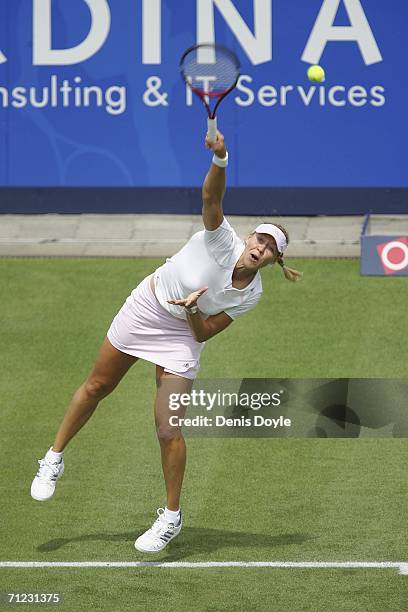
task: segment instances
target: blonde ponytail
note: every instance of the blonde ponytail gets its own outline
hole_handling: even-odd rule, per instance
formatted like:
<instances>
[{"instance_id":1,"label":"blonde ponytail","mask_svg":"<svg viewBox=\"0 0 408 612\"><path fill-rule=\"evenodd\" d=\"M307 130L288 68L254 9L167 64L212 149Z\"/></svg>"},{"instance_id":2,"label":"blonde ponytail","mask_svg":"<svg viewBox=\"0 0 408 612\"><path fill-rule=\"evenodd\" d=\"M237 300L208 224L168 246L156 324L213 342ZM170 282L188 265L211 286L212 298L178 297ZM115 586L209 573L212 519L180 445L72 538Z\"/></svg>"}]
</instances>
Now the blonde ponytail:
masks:
<instances>
[{"instance_id":1,"label":"blonde ponytail","mask_svg":"<svg viewBox=\"0 0 408 612\"><path fill-rule=\"evenodd\" d=\"M285 265L282 255L278 257L278 262L281 267L283 272L286 279L293 282L296 282L302 279L303 275L303 273L296 270Z\"/></svg>"}]
</instances>

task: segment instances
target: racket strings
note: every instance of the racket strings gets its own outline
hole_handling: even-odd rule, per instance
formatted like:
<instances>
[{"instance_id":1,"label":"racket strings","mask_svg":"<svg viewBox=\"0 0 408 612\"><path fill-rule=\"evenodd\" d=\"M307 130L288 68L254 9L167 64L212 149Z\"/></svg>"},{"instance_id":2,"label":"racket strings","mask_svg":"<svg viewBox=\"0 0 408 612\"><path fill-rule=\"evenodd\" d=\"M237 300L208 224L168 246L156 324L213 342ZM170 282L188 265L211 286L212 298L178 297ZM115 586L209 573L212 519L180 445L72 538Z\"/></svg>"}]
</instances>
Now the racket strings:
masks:
<instances>
[{"instance_id":1,"label":"racket strings","mask_svg":"<svg viewBox=\"0 0 408 612\"><path fill-rule=\"evenodd\" d=\"M239 68L230 56L218 52L214 63L199 63L196 51L185 57L182 67L182 71L185 79L193 89L200 93L211 95L218 95L223 93L231 88L235 85L239 72Z\"/></svg>"}]
</instances>

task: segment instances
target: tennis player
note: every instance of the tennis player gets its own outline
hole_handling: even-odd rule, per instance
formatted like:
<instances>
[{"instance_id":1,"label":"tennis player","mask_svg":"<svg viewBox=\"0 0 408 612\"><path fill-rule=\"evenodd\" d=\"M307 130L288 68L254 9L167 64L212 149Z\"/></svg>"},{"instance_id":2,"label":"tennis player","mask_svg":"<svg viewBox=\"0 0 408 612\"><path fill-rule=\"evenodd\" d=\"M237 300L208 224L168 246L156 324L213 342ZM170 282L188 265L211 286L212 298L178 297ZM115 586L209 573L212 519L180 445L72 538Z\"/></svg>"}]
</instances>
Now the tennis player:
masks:
<instances>
[{"instance_id":1,"label":"tennis player","mask_svg":"<svg viewBox=\"0 0 408 612\"><path fill-rule=\"evenodd\" d=\"M235 319L256 306L262 294L262 285L259 270L265 266L278 262L289 280L298 280L302 274L284 266L283 255L288 243L288 234L283 227L267 223L260 224L243 243L223 215L222 202L226 187L226 170L228 155L223 135L219 131L215 143L206 139L206 147L213 151L212 163L202 188L204 230L193 235L183 248L135 288L113 320L98 355L93 369L86 380L76 391L56 435L53 445L39 462L40 466L31 486L31 496L38 501L48 500L53 496L57 481L64 473L63 452L68 443L90 418L100 401L112 392L132 365L140 358L156 364L157 391L155 401L155 418L157 434L161 449L162 466L167 496L166 507L157 509L158 517L150 528L136 540L135 547L140 551L148 553L160 552L180 531L182 527L180 499L186 459L186 446L180 428L169 425L169 393L186 393L190 390L199 368L200 355L206 341L227 328Z\"/></svg>"}]
</instances>

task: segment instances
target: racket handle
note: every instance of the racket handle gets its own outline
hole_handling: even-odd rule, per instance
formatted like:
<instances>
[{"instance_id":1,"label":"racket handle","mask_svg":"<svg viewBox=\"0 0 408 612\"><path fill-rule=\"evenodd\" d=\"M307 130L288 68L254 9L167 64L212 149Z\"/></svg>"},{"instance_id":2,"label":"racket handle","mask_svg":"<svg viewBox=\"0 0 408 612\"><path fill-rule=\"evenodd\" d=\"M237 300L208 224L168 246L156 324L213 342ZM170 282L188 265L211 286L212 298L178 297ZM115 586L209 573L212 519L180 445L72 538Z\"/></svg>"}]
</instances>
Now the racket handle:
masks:
<instances>
[{"instance_id":1,"label":"racket handle","mask_svg":"<svg viewBox=\"0 0 408 612\"><path fill-rule=\"evenodd\" d=\"M213 142L216 142L217 138L217 119L215 118L208 118L207 123L207 129L208 127L207 135L208 139Z\"/></svg>"}]
</instances>

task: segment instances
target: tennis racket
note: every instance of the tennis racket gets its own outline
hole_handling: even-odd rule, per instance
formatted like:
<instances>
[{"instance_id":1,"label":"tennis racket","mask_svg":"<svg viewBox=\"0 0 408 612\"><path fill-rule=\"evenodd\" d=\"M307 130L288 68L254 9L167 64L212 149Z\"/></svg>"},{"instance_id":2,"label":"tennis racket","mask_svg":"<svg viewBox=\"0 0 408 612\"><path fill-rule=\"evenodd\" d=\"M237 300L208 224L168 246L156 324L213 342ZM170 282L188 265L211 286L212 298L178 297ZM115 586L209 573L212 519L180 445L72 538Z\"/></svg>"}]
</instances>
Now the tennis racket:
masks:
<instances>
[{"instance_id":1,"label":"tennis racket","mask_svg":"<svg viewBox=\"0 0 408 612\"><path fill-rule=\"evenodd\" d=\"M208 129L207 136L212 141L216 141L217 131L217 124L216 113L220 102L236 87L240 74L240 64L238 59L232 51L220 45L209 44L201 44L191 47L185 51L180 60L180 73L185 82L202 101L208 113ZM211 100L215 102L213 111L210 106Z\"/></svg>"}]
</instances>

